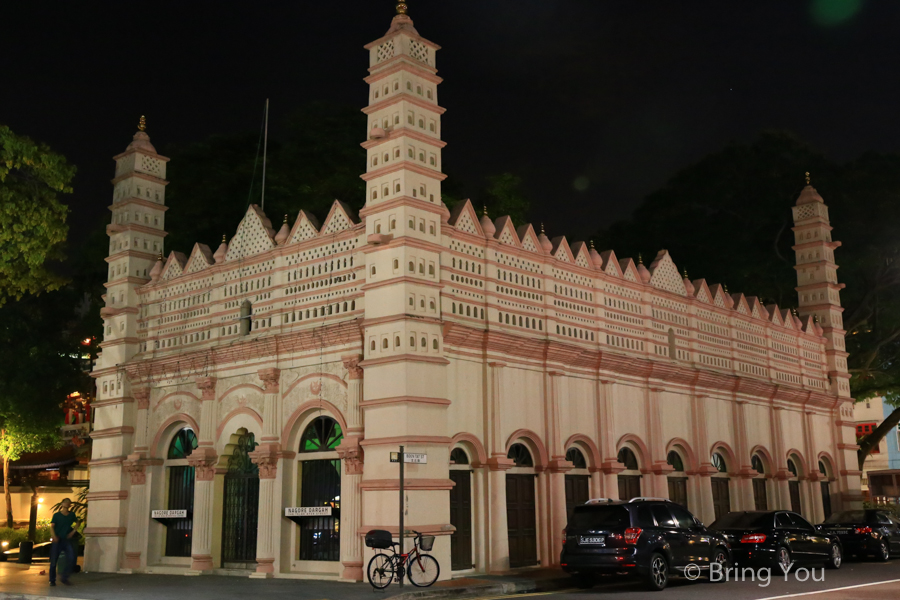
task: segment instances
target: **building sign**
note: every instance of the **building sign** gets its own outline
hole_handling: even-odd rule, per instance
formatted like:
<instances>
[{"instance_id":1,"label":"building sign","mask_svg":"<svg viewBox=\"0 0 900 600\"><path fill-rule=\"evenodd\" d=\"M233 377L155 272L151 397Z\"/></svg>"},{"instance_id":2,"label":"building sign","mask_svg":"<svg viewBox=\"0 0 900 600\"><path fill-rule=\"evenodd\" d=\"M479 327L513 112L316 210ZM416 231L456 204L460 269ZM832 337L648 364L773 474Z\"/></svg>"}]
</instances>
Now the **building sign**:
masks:
<instances>
[{"instance_id":1,"label":"building sign","mask_svg":"<svg viewBox=\"0 0 900 600\"><path fill-rule=\"evenodd\" d=\"M183 518L187 518L187 509L179 509L177 510L153 510L151 513L151 518L156 519Z\"/></svg>"},{"instance_id":2,"label":"building sign","mask_svg":"<svg viewBox=\"0 0 900 600\"><path fill-rule=\"evenodd\" d=\"M313 517L332 516L332 506L317 506L315 507L289 507L285 508L285 517Z\"/></svg>"},{"instance_id":3,"label":"building sign","mask_svg":"<svg viewBox=\"0 0 900 600\"><path fill-rule=\"evenodd\" d=\"M412 453L404 452L404 463L411 464L427 464L427 455L424 453ZM395 463L399 463L399 452L390 452L390 462Z\"/></svg>"}]
</instances>

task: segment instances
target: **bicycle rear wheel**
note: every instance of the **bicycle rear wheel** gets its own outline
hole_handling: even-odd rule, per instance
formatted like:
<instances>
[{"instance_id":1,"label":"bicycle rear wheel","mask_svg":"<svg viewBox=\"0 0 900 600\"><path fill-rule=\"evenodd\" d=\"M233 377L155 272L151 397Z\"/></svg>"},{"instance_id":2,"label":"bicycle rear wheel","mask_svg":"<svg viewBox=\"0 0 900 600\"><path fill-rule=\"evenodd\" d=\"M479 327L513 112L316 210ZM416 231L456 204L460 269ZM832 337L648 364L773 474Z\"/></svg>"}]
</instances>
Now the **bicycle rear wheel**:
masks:
<instances>
[{"instance_id":1,"label":"bicycle rear wheel","mask_svg":"<svg viewBox=\"0 0 900 600\"><path fill-rule=\"evenodd\" d=\"M416 587L427 587L432 585L438 578L440 571L439 563L433 556L421 554L408 562L407 569L409 579Z\"/></svg>"},{"instance_id":2,"label":"bicycle rear wheel","mask_svg":"<svg viewBox=\"0 0 900 600\"><path fill-rule=\"evenodd\" d=\"M384 589L390 585L395 575L395 568L394 563L390 556L382 553L377 553L370 560L367 569L367 576L370 583L375 589Z\"/></svg>"}]
</instances>

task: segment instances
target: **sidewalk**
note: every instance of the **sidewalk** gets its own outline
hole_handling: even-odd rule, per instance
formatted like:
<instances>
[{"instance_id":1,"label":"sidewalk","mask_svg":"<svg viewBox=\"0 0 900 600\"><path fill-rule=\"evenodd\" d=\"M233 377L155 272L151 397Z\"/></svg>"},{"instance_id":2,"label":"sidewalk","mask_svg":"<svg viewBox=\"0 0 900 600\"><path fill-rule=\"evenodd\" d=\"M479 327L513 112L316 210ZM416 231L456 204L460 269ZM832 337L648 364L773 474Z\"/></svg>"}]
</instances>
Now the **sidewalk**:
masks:
<instances>
[{"instance_id":1,"label":"sidewalk","mask_svg":"<svg viewBox=\"0 0 900 600\"><path fill-rule=\"evenodd\" d=\"M257 580L243 577L211 576L190 577L179 575L170 575L94 573L79 573L72 576L73 586L48 587L47 564L20 565L16 563L0 563L0 600L40 600L51 598L58 600L165 600L188 597L192 600L244 600L255 597L265 597L270 600L380 600L386 598L393 600L422 600L428 598L461 598L555 589L572 586L569 578L558 569L539 569L498 576L478 576L439 582L430 588L416 588L407 582L403 589L393 583L385 592L374 592L369 583L349 583L329 581L286 579Z\"/></svg>"}]
</instances>

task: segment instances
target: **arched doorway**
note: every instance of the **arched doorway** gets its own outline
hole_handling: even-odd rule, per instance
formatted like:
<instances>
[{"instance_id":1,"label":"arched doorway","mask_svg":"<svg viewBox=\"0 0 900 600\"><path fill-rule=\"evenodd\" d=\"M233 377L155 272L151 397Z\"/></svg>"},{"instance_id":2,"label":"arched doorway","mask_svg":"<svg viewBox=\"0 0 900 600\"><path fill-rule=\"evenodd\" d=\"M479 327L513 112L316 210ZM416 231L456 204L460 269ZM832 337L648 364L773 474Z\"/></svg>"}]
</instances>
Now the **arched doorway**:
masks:
<instances>
[{"instance_id":1,"label":"arched doorway","mask_svg":"<svg viewBox=\"0 0 900 600\"><path fill-rule=\"evenodd\" d=\"M251 461L249 454L257 445L254 434L242 428L235 434L231 436L231 441L226 448L229 452L226 471L224 478L222 542L222 562L224 568L247 568L251 562L255 567L257 534L259 491L259 467Z\"/></svg>"},{"instance_id":2,"label":"arched doorway","mask_svg":"<svg viewBox=\"0 0 900 600\"><path fill-rule=\"evenodd\" d=\"M796 455L790 455L787 460L787 468L790 475L788 482L791 511L802 515L802 501L799 477L800 470L799 468L800 462Z\"/></svg>"},{"instance_id":3,"label":"arched doorway","mask_svg":"<svg viewBox=\"0 0 900 600\"><path fill-rule=\"evenodd\" d=\"M755 473L752 480L753 493L755 510L760 511L767 511L768 507L766 481L767 483L765 464L761 456L757 453L752 455L751 460L751 466Z\"/></svg>"},{"instance_id":4,"label":"arched doorway","mask_svg":"<svg viewBox=\"0 0 900 600\"><path fill-rule=\"evenodd\" d=\"M667 455L667 463L674 469L667 476L669 499L687 509L688 508L687 477L685 473L683 456L676 450L670 450Z\"/></svg>"},{"instance_id":5,"label":"arched doorway","mask_svg":"<svg viewBox=\"0 0 900 600\"><path fill-rule=\"evenodd\" d=\"M307 426L301 438L298 454L299 507L331 507L331 515L303 517L300 522L298 545L298 559L306 561L340 561L340 523L341 463L335 450L343 438L341 427L332 417L318 416Z\"/></svg>"},{"instance_id":6,"label":"arched doorway","mask_svg":"<svg viewBox=\"0 0 900 600\"><path fill-rule=\"evenodd\" d=\"M719 519L722 516L730 512L730 500L728 468L725 458L721 452L714 452L712 455L712 465L717 471L710 479L711 484L715 519Z\"/></svg>"},{"instance_id":7,"label":"arched doorway","mask_svg":"<svg viewBox=\"0 0 900 600\"><path fill-rule=\"evenodd\" d=\"M538 563L537 550L535 470L532 455L528 448L522 443L515 443L509 448L508 457L514 461L514 467L506 473L506 496L510 568L534 565Z\"/></svg>"},{"instance_id":8,"label":"arched doorway","mask_svg":"<svg viewBox=\"0 0 900 600\"><path fill-rule=\"evenodd\" d=\"M565 457L568 462L572 463L573 469L565 475L565 494L567 517L571 517L573 511L575 506L585 504L590 498L590 477L587 462L584 455L580 449L573 446L567 450Z\"/></svg>"},{"instance_id":9,"label":"arched doorway","mask_svg":"<svg viewBox=\"0 0 900 600\"><path fill-rule=\"evenodd\" d=\"M617 478L618 484L619 499L624 500L630 500L641 495L641 475L637 458L634 452L629 447L624 447L618 452L617 461L625 466L625 470L618 474Z\"/></svg>"},{"instance_id":10,"label":"arched doorway","mask_svg":"<svg viewBox=\"0 0 900 600\"><path fill-rule=\"evenodd\" d=\"M187 458L198 445L198 441L192 428L184 427L177 432L170 443L164 464L167 481L167 500L166 509L171 510L187 510L187 518L170 519L166 520L165 557L191 557L195 468L187 464Z\"/></svg>"},{"instance_id":11,"label":"arched doorway","mask_svg":"<svg viewBox=\"0 0 900 600\"><path fill-rule=\"evenodd\" d=\"M819 473L822 475L822 481L820 482L821 490L823 513L823 518L826 519L832 514L831 495L831 476L830 465L825 458L818 460Z\"/></svg>"},{"instance_id":12,"label":"arched doorway","mask_svg":"<svg viewBox=\"0 0 900 600\"><path fill-rule=\"evenodd\" d=\"M472 531L472 469L468 455L463 448L457 447L450 452L450 478L454 485L450 492L450 524L456 529L451 536L451 570L457 571L473 568L472 551L473 538Z\"/></svg>"}]
</instances>

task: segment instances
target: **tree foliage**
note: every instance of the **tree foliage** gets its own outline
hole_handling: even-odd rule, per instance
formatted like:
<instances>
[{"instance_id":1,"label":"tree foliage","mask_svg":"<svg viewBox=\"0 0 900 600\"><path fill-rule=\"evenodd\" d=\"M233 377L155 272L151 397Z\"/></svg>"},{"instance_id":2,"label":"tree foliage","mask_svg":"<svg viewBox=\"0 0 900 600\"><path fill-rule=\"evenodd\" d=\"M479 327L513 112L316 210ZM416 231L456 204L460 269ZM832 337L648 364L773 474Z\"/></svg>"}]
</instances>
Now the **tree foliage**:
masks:
<instances>
[{"instance_id":1,"label":"tree foliage","mask_svg":"<svg viewBox=\"0 0 900 600\"><path fill-rule=\"evenodd\" d=\"M49 147L13 133L7 126L0 125L0 306L10 299L59 288L65 281L47 268L47 261L62 260L61 244L65 241L68 230L66 223L68 208L58 200L59 193L71 193L70 183L77 169L67 163L64 157L51 151Z\"/></svg>"},{"instance_id":2,"label":"tree foliage","mask_svg":"<svg viewBox=\"0 0 900 600\"><path fill-rule=\"evenodd\" d=\"M784 308L797 306L791 210L804 184L804 172L811 172L812 182L828 204L834 239L843 243L836 252L839 280L847 285L842 294L852 395L858 400L878 396L894 406L900 406L900 260L900 174L900 155L868 153L846 163L835 162L789 133L768 131L749 144L733 144L674 175L664 187L648 196L629 219L597 233L598 247L615 249L618 255L654 254L663 247L669 250L679 267L688 269L692 277L728 285L731 291L757 295ZM889 427L864 439L861 457L889 431Z\"/></svg>"}]
</instances>

